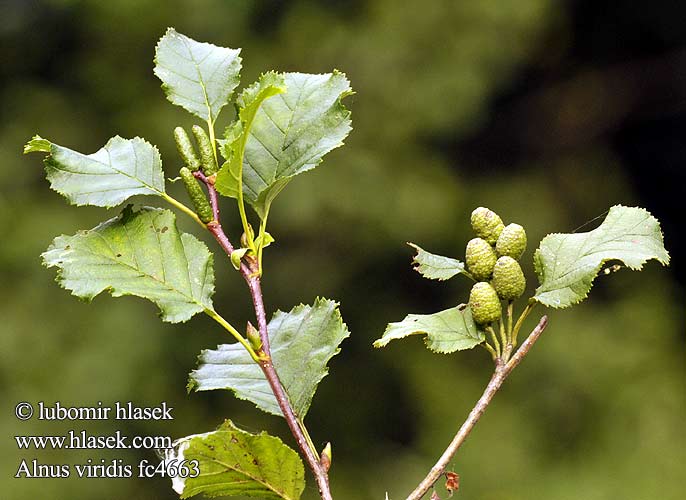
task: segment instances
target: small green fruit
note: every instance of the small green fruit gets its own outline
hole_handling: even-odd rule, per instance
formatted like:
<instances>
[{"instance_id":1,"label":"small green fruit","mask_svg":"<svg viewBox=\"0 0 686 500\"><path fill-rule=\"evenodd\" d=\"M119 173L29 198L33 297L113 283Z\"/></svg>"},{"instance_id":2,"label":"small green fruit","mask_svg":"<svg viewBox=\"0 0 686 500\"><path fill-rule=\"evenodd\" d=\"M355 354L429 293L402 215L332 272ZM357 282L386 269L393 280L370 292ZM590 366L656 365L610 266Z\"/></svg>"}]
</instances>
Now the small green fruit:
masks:
<instances>
[{"instance_id":1,"label":"small green fruit","mask_svg":"<svg viewBox=\"0 0 686 500\"><path fill-rule=\"evenodd\" d=\"M497 259L497 256L492 246L486 240L479 238L474 238L467 243L465 259L469 271L476 281L485 281L489 279L491 275Z\"/></svg>"},{"instance_id":2,"label":"small green fruit","mask_svg":"<svg viewBox=\"0 0 686 500\"><path fill-rule=\"evenodd\" d=\"M492 284L499 297L504 300L514 300L520 297L524 292L526 285L526 281L519 263L511 257L507 256L503 256L498 259L493 270L493 275Z\"/></svg>"},{"instance_id":3,"label":"small green fruit","mask_svg":"<svg viewBox=\"0 0 686 500\"><path fill-rule=\"evenodd\" d=\"M503 229L504 225L501 219L496 213L485 207L478 207L471 213L471 225L477 236L485 240L491 245L495 244Z\"/></svg>"},{"instance_id":4,"label":"small green fruit","mask_svg":"<svg viewBox=\"0 0 686 500\"><path fill-rule=\"evenodd\" d=\"M487 282L478 282L472 288L470 293L469 304L474 321L480 325L486 325L495 322L500 318L502 313L501 306L497 293L491 284Z\"/></svg>"},{"instance_id":5,"label":"small green fruit","mask_svg":"<svg viewBox=\"0 0 686 500\"><path fill-rule=\"evenodd\" d=\"M527 243L526 233L523 227L518 224L513 223L504 227L496 243L496 251L499 256L508 256L518 260L525 250Z\"/></svg>"}]
</instances>

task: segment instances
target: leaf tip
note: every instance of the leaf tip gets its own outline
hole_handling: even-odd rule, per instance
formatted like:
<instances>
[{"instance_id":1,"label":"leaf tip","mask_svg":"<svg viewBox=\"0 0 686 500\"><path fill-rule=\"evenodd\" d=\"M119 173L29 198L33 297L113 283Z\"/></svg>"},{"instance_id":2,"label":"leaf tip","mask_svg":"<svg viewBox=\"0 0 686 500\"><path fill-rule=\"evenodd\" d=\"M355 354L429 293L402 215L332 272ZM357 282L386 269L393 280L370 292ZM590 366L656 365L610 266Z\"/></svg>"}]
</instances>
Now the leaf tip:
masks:
<instances>
[{"instance_id":1,"label":"leaf tip","mask_svg":"<svg viewBox=\"0 0 686 500\"><path fill-rule=\"evenodd\" d=\"M51 153L51 142L45 139L38 135L36 135L25 144L23 150L23 154L27 154L33 152L40 152Z\"/></svg>"}]
</instances>

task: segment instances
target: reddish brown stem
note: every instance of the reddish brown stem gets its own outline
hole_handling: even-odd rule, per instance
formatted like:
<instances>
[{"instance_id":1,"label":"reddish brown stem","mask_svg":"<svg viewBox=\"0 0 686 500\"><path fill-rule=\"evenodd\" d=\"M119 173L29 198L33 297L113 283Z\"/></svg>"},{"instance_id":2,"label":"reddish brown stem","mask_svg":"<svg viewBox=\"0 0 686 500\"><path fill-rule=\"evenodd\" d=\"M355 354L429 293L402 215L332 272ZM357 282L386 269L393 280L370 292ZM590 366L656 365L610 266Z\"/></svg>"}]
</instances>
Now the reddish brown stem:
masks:
<instances>
[{"instance_id":1,"label":"reddish brown stem","mask_svg":"<svg viewBox=\"0 0 686 500\"><path fill-rule=\"evenodd\" d=\"M279 379L271 360L266 318L259 277L244 273L241 271L250 289L257 318L259 334L263 345L262 349L266 356L260 363L261 368L267 379L290 429L296 440L299 447L315 477L322 499L327 500L332 499L329 487L328 473L309 445L286 393Z\"/></svg>"},{"instance_id":2,"label":"reddish brown stem","mask_svg":"<svg viewBox=\"0 0 686 500\"><path fill-rule=\"evenodd\" d=\"M407 498L407 500L420 500L433 486L440 478L460 447L464 442L508 376L527 354L547 325L547 316L543 316L537 325L526 340L508 362L504 363L501 358L497 358L495 370L484 392L451 442L437 462L427 475Z\"/></svg>"},{"instance_id":3,"label":"reddish brown stem","mask_svg":"<svg viewBox=\"0 0 686 500\"><path fill-rule=\"evenodd\" d=\"M287 423L316 480L322 500L332 500L329 485L328 472L316 456L316 451L311 449L300 425L299 420L292 407L287 394L272 363L266 316L260 279L257 274L254 261L241 261L240 271L250 290L262 345L258 355L261 359L259 364L268 382ZM224 231L219 221L219 212L216 189L210 179L200 172L195 172L195 176L205 183L208 190L209 198L215 219L207 224L207 228L228 256L230 257L234 250L233 246Z\"/></svg>"}]
</instances>

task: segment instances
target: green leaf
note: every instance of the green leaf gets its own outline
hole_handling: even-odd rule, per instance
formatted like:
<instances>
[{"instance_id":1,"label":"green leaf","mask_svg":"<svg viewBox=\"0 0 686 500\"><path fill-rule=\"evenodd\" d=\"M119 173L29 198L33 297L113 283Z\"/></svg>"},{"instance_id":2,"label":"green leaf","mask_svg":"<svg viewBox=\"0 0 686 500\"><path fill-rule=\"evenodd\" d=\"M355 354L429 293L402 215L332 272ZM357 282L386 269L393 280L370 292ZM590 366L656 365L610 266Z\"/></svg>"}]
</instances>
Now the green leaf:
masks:
<instances>
[{"instance_id":1,"label":"green leaf","mask_svg":"<svg viewBox=\"0 0 686 500\"><path fill-rule=\"evenodd\" d=\"M255 435L239 429L228 419L214 432L190 436L176 441L173 448L165 451L165 466L178 468L182 464L190 468L190 461L197 460L200 474L196 477L183 478L179 476L172 478L172 486L181 498L188 498L201 493L207 496L244 496L274 499L295 500L299 499L305 487L304 466L297 453L279 439L264 432Z\"/></svg>"},{"instance_id":2,"label":"green leaf","mask_svg":"<svg viewBox=\"0 0 686 500\"><path fill-rule=\"evenodd\" d=\"M284 76L274 72L269 72L262 75L257 82L245 89L238 97L236 101L238 109L238 120L228 127L225 135L225 139L222 143L222 152L227 161L218 174L216 184L220 193L229 197L238 198L243 180L243 167L246 144L250 137L250 131L254 123L256 115L265 100L286 91Z\"/></svg>"},{"instance_id":3,"label":"green leaf","mask_svg":"<svg viewBox=\"0 0 686 500\"><path fill-rule=\"evenodd\" d=\"M258 248L260 247L265 248L269 246L277 240L273 237L270 233L265 231L265 232L259 235L255 239L255 244Z\"/></svg>"},{"instance_id":4,"label":"green leaf","mask_svg":"<svg viewBox=\"0 0 686 500\"><path fill-rule=\"evenodd\" d=\"M414 269L424 277L429 279L446 280L451 278L458 274L462 274L471 277L469 273L465 271L465 265L459 260L431 253L426 251L414 243L407 244L416 249L417 253L413 259Z\"/></svg>"},{"instance_id":5,"label":"green leaf","mask_svg":"<svg viewBox=\"0 0 686 500\"><path fill-rule=\"evenodd\" d=\"M478 330L472 318L471 310L463 304L456 307L444 310L437 313L424 315L410 314L400 322L390 323L381 338L374 342L373 346L378 348L386 346L390 341L407 337L411 335L426 335L425 341L428 348L434 352L443 353L450 353L460 350L471 349L485 340L484 333Z\"/></svg>"},{"instance_id":6,"label":"green leaf","mask_svg":"<svg viewBox=\"0 0 686 500\"><path fill-rule=\"evenodd\" d=\"M230 256L230 260L233 266L237 270L239 270L241 265L241 260L243 257L249 250L248 248L240 248L233 251Z\"/></svg>"},{"instance_id":7,"label":"green leaf","mask_svg":"<svg viewBox=\"0 0 686 500\"><path fill-rule=\"evenodd\" d=\"M586 298L594 280L604 263L610 261L620 261L633 270L639 270L647 260L655 259L666 266L669 262L669 253L665 250L659 223L651 214L642 208L618 206L611 207L606 218L598 228L586 233L562 234L550 234L543 239L534 256L534 265L540 284L535 293L534 299L547 306L555 308L564 308L578 303Z\"/></svg>"},{"instance_id":8,"label":"green leaf","mask_svg":"<svg viewBox=\"0 0 686 500\"><path fill-rule=\"evenodd\" d=\"M214 123L221 109L229 102L229 98L239 82L241 66L240 49L232 49L220 47L207 43L198 42L169 28L157 45L156 49L154 74L163 82L162 86L169 101L206 121Z\"/></svg>"},{"instance_id":9,"label":"green leaf","mask_svg":"<svg viewBox=\"0 0 686 500\"><path fill-rule=\"evenodd\" d=\"M214 290L214 277L212 255L204 244L191 235L178 231L174 214L168 210L145 208L135 212L128 205L119 216L105 222L90 230L80 232L72 236L59 235L42 255L44 266L58 268L57 281L76 296L88 300L107 290L115 297L133 295L148 299L158 305L163 320L174 323L188 320L196 313L212 309L211 296Z\"/></svg>"},{"instance_id":10,"label":"green leaf","mask_svg":"<svg viewBox=\"0 0 686 500\"><path fill-rule=\"evenodd\" d=\"M216 185L223 195L236 197L236 166L231 171L232 161L237 161L242 157L242 182L244 196L260 216L264 216L273 200L293 177L317 166L325 154L341 145L351 129L350 113L341 102L342 98L352 93L349 82L343 73L319 74L286 73L281 75L286 91L273 98L257 102L249 97L260 95L254 89L238 103L240 107L257 104L253 120L230 127L227 131L224 155L229 160L219 172ZM244 155L233 145L241 141L245 142ZM261 79L254 87L258 89L263 88L265 84Z\"/></svg>"},{"instance_id":11,"label":"green leaf","mask_svg":"<svg viewBox=\"0 0 686 500\"><path fill-rule=\"evenodd\" d=\"M165 194L164 176L159 152L156 147L138 137L131 139L124 139L118 136L111 138L103 148L88 156L52 143L37 135L25 145L24 153L38 152L50 153L44 161L46 173L52 189L66 197L71 204L110 207L116 206L134 195L152 195L161 196Z\"/></svg>"},{"instance_id":12,"label":"green leaf","mask_svg":"<svg viewBox=\"0 0 686 500\"><path fill-rule=\"evenodd\" d=\"M318 298L312 306L300 304L287 313L277 311L268 326L273 363L297 416L303 419L309 408L318 384L328 373L327 362L340 351L338 346L350 333L342 320L336 302ZM276 415L283 415L259 366L255 364L242 346L235 344L219 345L218 350L204 350L199 357L200 366L190 374L189 389L200 391L219 389L231 389L239 398L251 401L264 411Z\"/></svg>"}]
</instances>

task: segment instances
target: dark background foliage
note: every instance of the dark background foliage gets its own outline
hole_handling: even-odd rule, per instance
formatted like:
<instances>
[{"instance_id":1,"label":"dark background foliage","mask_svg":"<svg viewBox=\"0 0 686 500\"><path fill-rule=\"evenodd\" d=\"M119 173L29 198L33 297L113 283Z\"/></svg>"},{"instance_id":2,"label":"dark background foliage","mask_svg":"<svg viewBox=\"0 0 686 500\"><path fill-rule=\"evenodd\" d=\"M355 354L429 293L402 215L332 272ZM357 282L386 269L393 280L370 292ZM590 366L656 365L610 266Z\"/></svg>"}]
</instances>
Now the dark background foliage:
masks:
<instances>
[{"instance_id":1,"label":"dark background foliage","mask_svg":"<svg viewBox=\"0 0 686 500\"><path fill-rule=\"evenodd\" d=\"M199 351L228 339L204 317L173 327L156 320L153 305L136 299L100 297L88 306L54 285L54 273L40 267L39 255L55 235L93 226L117 212L71 207L47 187L38 156L21 157L22 144L36 132L79 151L94 152L112 135L142 136L160 147L168 177L179 168L170 130L193 122L182 110L167 103L152 72L153 46L169 25L196 39L243 49L245 85L267 69L311 72L346 71L357 93L346 101L353 112L354 129L345 147L332 153L318 170L294 181L273 208L272 232L278 241L267 253L264 285L269 309L286 309L320 295L337 299L352 333L319 390L308 419L316 443L334 442L333 492L340 499L402 498L432 465L480 393L491 365L483 349L444 357L427 352L416 338L376 351L370 346L387 324L411 312L430 313L465 300L469 285L457 279L447 283L426 282L410 269L410 240L436 252L462 258L472 209L482 204L527 227L531 244L524 258L532 291L535 285L530 265L532 249L546 232L576 230L617 203L644 206L661 220L673 262L667 270L652 262L641 274L624 271L598 280L589 300L569 311L552 311L548 331L507 384L459 454L453 469L462 475L461 497L487 499L682 499L685 456L684 274L682 225L686 154L686 12L679 2L503 1L426 1L413 7L391 0L350 1L90 0L5 0L0 3L0 298L0 390L3 401L2 497L16 499L175 499L167 479L13 479L21 457L51 464L120 459L127 463L156 459L152 451L17 451L13 436L20 434L60 434L71 428L104 434L120 429L127 434L182 436L214 429L227 416L249 430L268 429L293 445L284 423L223 392L186 395L185 382ZM24 401L81 405L132 401L149 406L165 401L174 407L174 422L17 422L12 413L15 403ZM218 308L237 325L250 318L247 291L226 260L217 258ZM317 498L311 481L305 497ZM196 229L181 218L185 230Z\"/></svg>"}]
</instances>

